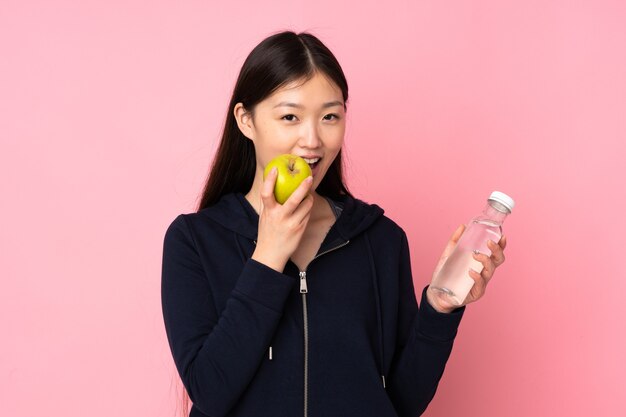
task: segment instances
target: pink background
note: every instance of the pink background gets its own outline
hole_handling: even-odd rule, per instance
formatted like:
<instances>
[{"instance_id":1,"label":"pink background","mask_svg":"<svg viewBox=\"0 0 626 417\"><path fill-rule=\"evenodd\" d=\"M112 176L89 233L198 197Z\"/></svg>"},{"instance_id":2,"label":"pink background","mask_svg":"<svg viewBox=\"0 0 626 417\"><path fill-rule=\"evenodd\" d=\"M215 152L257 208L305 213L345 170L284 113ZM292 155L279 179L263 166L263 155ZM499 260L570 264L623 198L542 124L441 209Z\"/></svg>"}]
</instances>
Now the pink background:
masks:
<instances>
[{"instance_id":1,"label":"pink background","mask_svg":"<svg viewBox=\"0 0 626 417\"><path fill-rule=\"evenodd\" d=\"M348 185L359 198L381 205L409 234L415 284L421 290L454 228L481 210L486 198L493 189L511 193L518 205L503 227L509 239L506 264L499 268L483 299L469 306L438 392L425 416L625 416L624 391L626 328L622 317L626 278L624 262L626 147L626 3L622 1L363 1L348 3L334 1L212 2L190 1L38 1L4 0L0 6L1 274L0 414L4 416L174 416L179 385L165 337L160 304L160 270L164 230L178 213L193 211L216 146L235 78L248 52L264 37L281 29L310 30L330 47L344 68L350 87L346 141Z\"/></svg>"}]
</instances>

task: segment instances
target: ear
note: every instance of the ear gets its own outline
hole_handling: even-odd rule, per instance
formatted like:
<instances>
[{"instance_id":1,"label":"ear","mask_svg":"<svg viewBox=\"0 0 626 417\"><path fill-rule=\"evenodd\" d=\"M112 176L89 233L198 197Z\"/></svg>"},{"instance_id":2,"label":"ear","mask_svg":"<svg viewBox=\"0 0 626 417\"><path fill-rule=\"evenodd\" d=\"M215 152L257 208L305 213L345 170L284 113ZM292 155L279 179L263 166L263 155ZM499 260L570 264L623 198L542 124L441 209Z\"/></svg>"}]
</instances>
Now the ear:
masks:
<instances>
[{"instance_id":1,"label":"ear","mask_svg":"<svg viewBox=\"0 0 626 417\"><path fill-rule=\"evenodd\" d=\"M240 130L248 139L255 140L255 131L252 119L252 115L244 108L243 104L239 102L235 106L233 111L235 119Z\"/></svg>"}]
</instances>

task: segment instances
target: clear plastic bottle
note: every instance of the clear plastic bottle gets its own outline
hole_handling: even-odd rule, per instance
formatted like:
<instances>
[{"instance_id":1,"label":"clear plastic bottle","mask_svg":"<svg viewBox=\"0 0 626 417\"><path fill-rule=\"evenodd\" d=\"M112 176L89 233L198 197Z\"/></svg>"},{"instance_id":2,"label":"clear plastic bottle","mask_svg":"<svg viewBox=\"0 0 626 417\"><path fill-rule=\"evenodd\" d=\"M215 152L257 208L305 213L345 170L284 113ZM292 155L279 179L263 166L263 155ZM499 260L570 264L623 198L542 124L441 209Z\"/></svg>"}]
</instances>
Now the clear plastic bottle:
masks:
<instances>
[{"instance_id":1,"label":"clear plastic bottle","mask_svg":"<svg viewBox=\"0 0 626 417\"><path fill-rule=\"evenodd\" d=\"M432 281L431 286L434 290L441 292L440 296L445 297L452 303L456 305L461 305L472 288L474 281L469 274L470 268L480 273L484 266L473 257L473 252L478 251L491 257L491 251L487 245L488 239L498 243L502 234L502 224L508 214L510 214L514 206L514 200L502 192L494 191L488 199L482 214L471 219L455 248Z\"/></svg>"}]
</instances>

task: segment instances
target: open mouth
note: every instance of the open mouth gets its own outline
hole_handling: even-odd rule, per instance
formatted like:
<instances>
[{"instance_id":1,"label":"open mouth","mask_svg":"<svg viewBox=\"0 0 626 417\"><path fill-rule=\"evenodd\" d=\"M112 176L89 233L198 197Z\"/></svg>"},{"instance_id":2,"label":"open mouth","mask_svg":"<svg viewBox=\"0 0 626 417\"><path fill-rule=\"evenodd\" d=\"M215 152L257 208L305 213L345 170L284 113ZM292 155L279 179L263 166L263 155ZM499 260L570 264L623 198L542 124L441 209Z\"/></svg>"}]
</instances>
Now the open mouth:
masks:
<instances>
[{"instance_id":1,"label":"open mouth","mask_svg":"<svg viewBox=\"0 0 626 417\"><path fill-rule=\"evenodd\" d=\"M319 164L321 160L321 158L307 159L306 157L305 160L309 165L312 171L314 171ZM314 161L316 162L313 162Z\"/></svg>"}]
</instances>

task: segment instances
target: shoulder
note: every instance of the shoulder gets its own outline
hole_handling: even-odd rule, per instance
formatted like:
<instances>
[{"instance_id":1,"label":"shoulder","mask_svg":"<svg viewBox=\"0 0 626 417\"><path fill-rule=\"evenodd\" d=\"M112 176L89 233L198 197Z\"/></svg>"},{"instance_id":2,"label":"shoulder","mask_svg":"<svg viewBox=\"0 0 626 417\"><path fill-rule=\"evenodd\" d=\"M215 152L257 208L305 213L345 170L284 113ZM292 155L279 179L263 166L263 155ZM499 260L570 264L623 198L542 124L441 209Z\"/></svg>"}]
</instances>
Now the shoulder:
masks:
<instances>
[{"instance_id":1,"label":"shoulder","mask_svg":"<svg viewBox=\"0 0 626 417\"><path fill-rule=\"evenodd\" d=\"M369 211L375 219L370 224L365 231L370 244L377 253L376 256L389 256L393 258L401 251L407 240L407 235L405 231L398 221L386 213L384 208L378 203L355 198L355 204L369 207Z\"/></svg>"},{"instance_id":2,"label":"shoulder","mask_svg":"<svg viewBox=\"0 0 626 417\"><path fill-rule=\"evenodd\" d=\"M359 198L354 198L355 204L368 207L368 211L375 217L375 221L373 221L369 229L370 234L380 235L384 240L393 239L401 239L403 235L406 235L405 231L399 223L393 218L389 216L383 205L377 202L363 200Z\"/></svg>"},{"instance_id":3,"label":"shoulder","mask_svg":"<svg viewBox=\"0 0 626 417\"><path fill-rule=\"evenodd\" d=\"M166 228L166 233L167 233L173 230L188 230L192 228L194 223L198 221L200 214L193 212L191 213L182 213L176 214L174 218L170 220L168 225Z\"/></svg>"},{"instance_id":4,"label":"shoulder","mask_svg":"<svg viewBox=\"0 0 626 417\"><path fill-rule=\"evenodd\" d=\"M403 247L406 243L407 239L406 231L393 219L385 215L381 215L368 231L368 237L375 250L381 253L385 252L389 255L396 254L402 251Z\"/></svg>"},{"instance_id":5,"label":"shoulder","mask_svg":"<svg viewBox=\"0 0 626 417\"><path fill-rule=\"evenodd\" d=\"M401 235L405 233L404 229L393 219L383 213L380 217L376 225L382 230L388 233L392 233L395 235Z\"/></svg>"},{"instance_id":6,"label":"shoulder","mask_svg":"<svg viewBox=\"0 0 626 417\"><path fill-rule=\"evenodd\" d=\"M165 230L164 239L166 243L171 242L184 240L185 241L194 241L191 232L191 228L189 224L189 217L193 216L196 213L180 213L175 216L172 221L171 219Z\"/></svg>"},{"instance_id":7,"label":"shoulder","mask_svg":"<svg viewBox=\"0 0 626 417\"><path fill-rule=\"evenodd\" d=\"M172 235L181 237L185 237L189 240L195 241L203 236L209 236L226 232L226 228L210 216L207 216L206 209L200 212L182 213L176 215L166 228L165 236Z\"/></svg>"}]
</instances>

